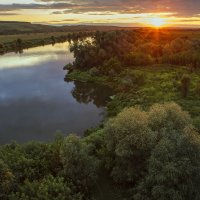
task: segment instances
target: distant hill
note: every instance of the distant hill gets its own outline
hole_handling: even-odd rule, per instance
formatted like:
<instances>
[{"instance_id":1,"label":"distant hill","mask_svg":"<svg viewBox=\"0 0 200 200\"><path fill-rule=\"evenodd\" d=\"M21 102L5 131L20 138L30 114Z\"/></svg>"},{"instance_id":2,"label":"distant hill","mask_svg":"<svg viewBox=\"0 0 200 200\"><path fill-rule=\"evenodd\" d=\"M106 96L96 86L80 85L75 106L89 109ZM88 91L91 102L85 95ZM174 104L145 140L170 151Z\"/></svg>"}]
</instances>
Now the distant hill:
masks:
<instances>
[{"instance_id":1,"label":"distant hill","mask_svg":"<svg viewBox=\"0 0 200 200\"><path fill-rule=\"evenodd\" d=\"M55 31L56 29L56 28L51 26L45 25L36 24L32 24L28 22L17 22L13 21L9 22L5 21L0 21L0 34L12 34L23 33L38 32L42 32Z\"/></svg>"},{"instance_id":2,"label":"distant hill","mask_svg":"<svg viewBox=\"0 0 200 200\"><path fill-rule=\"evenodd\" d=\"M112 30L121 29L120 27L112 26L99 26L83 25L65 26L54 26L38 24L34 24L27 22L9 21L0 21L0 33L1 35L8 34L13 34L32 33L36 33L55 32L65 32L74 31L72 32L79 31L85 31L108 30Z\"/></svg>"}]
</instances>

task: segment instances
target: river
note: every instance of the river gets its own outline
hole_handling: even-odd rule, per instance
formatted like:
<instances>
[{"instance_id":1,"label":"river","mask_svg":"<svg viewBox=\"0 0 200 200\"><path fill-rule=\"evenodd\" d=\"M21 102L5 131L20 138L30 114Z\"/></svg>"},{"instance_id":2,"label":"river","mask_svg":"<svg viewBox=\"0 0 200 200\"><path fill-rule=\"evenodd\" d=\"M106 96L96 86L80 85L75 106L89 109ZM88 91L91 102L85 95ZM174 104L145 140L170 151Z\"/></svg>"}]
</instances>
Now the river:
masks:
<instances>
[{"instance_id":1,"label":"river","mask_svg":"<svg viewBox=\"0 0 200 200\"><path fill-rule=\"evenodd\" d=\"M102 86L92 84L76 82L65 82L64 77L67 71L63 71L63 66L68 63L73 61L73 55L69 50L69 42L32 48L24 51L20 54L10 53L0 56L0 144L6 144L15 141L19 143L23 143L29 141L41 141L47 142L53 140L57 131L61 131L65 134L74 133L82 135L86 129L97 126L103 119L105 110L104 107L109 98L110 91Z\"/></svg>"}]
</instances>

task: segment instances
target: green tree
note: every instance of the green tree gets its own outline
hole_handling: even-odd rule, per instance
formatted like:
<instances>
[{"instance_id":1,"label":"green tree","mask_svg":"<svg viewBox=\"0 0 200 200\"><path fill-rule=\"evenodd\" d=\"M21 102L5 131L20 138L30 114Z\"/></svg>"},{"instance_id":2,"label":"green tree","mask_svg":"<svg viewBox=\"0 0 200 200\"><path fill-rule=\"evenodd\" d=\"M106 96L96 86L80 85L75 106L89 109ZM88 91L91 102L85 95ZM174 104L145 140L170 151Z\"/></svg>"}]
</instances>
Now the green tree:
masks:
<instances>
[{"instance_id":1,"label":"green tree","mask_svg":"<svg viewBox=\"0 0 200 200\"><path fill-rule=\"evenodd\" d=\"M191 125L191 119L187 112L184 112L176 103L168 103L164 104L155 104L146 113L137 108L129 108L124 110L116 117L112 119L106 124L105 131L106 152L105 155L106 165L110 172L111 177L118 183L128 186L133 185L133 195L135 199L152 199L167 199L171 196L176 200L181 196L183 200L190 199L194 199L198 197L199 183L198 183L200 171L200 158L199 154L200 146L200 142L198 134L194 131ZM195 183L191 189L188 183ZM193 178L193 171L197 177ZM188 187L186 191L184 191L184 187Z\"/></svg>"},{"instance_id":2,"label":"green tree","mask_svg":"<svg viewBox=\"0 0 200 200\"><path fill-rule=\"evenodd\" d=\"M145 177L143 181L142 180L137 188L137 194L133 196L135 200L152 200L161 199L166 200L171 199L175 200L200 199L200 194L199 190L200 186L200 139L199 135L192 128L188 127L180 132L175 130L170 132L167 132L163 138L159 141L152 152L148 165L148 173Z\"/></svg>"},{"instance_id":3,"label":"green tree","mask_svg":"<svg viewBox=\"0 0 200 200\"><path fill-rule=\"evenodd\" d=\"M65 140L62 147L61 151L61 155L64 169L63 174L67 182L72 182L75 187L77 191L82 193L87 194L91 192L91 187L93 187L96 179L98 163L97 159L89 154L88 147L85 143L82 142L80 138L74 135L69 135Z\"/></svg>"},{"instance_id":4,"label":"green tree","mask_svg":"<svg viewBox=\"0 0 200 200\"><path fill-rule=\"evenodd\" d=\"M12 188L11 188L13 183L14 177L11 171L4 161L1 158L0 160L0 199L6 199L6 195L10 192Z\"/></svg>"},{"instance_id":5,"label":"green tree","mask_svg":"<svg viewBox=\"0 0 200 200\"><path fill-rule=\"evenodd\" d=\"M130 108L123 111L116 117L112 119L107 123L105 128L106 138L105 137L107 150L105 157L106 159L106 164L108 168L111 172L111 175L115 181L122 183L136 183L140 179L144 172L146 167L146 161L150 154L150 150L152 146L153 138L152 133L148 126L148 117L147 113L136 108Z\"/></svg>"},{"instance_id":6,"label":"green tree","mask_svg":"<svg viewBox=\"0 0 200 200\"><path fill-rule=\"evenodd\" d=\"M78 193L73 194L70 188L72 184L69 184L69 186L64 182L64 178L58 177L48 176L46 177L40 181L34 180L36 181L31 182L27 180L23 183L25 184L19 186L18 192L10 194L9 196L9 200L37 200L35 199L42 200L80 200L82 199L82 195Z\"/></svg>"}]
</instances>

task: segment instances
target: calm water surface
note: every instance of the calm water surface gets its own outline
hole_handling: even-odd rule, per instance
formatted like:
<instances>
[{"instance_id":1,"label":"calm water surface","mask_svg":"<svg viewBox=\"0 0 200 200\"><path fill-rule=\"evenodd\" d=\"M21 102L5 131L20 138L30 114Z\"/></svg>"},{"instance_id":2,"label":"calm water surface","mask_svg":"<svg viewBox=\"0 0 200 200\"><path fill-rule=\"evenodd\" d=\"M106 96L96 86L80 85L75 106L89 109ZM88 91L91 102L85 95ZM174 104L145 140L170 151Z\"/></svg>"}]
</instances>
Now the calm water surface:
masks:
<instances>
[{"instance_id":1,"label":"calm water surface","mask_svg":"<svg viewBox=\"0 0 200 200\"><path fill-rule=\"evenodd\" d=\"M101 121L103 117L105 102L109 99L110 91L98 85L75 82L64 82L64 78L66 71L63 71L63 66L67 63L73 61L73 55L69 51L69 46L67 42L60 44L50 45L42 47L38 47L26 50L21 54L10 53L0 56L0 143L3 144L11 142L11 141L24 142L32 140L43 141L52 141L58 129L66 134L71 133L83 134L85 129L96 126Z\"/></svg>"}]
</instances>

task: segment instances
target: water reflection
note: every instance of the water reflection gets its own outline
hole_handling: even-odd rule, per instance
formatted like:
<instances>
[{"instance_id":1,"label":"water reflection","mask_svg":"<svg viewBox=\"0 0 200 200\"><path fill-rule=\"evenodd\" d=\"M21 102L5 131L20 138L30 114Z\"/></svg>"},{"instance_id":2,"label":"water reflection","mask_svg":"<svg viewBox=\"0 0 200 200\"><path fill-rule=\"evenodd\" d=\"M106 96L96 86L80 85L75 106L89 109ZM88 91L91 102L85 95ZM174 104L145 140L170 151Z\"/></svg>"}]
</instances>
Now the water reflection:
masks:
<instances>
[{"instance_id":1,"label":"water reflection","mask_svg":"<svg viewBox=\"0 0 200 200\"><path fill-rule=\"evenodd\" d=\"M73 61L73 56L69 51L68 44L67 42L62 44L48 45L44 47L39 47L27 50L24 50L23 54L8 53L0 57L0 143L3 144L16 140L18 142L25 142L31 140L44 141L48 141L53 139L57 130L61 130L65 133L72 133L83 134L84 130L97 125L102 120L103 116L101 115L104 110L103 106L109 97L107 96L106 90L98 86L84 83L84 84L77 82L64 82L65 72L62 68L67 63ZM105 96L102 95L105 91Z\"/></svg>"},{"instance_id":2,"label":"water reflection","mask_svg":"<svg viewBox=\"0 0 200 200\"><path fill-rule=\"evenodd\" d=\"M105 86L92 83L83 83L78 81L74 81L74 85L75 85L74 89L72 90L72 94L75 99L80 103L82 103L87 104L91 102L97 106L98 108L103 107L105 107L107 102L110 100L110 96L113 95L113 91L109 88Z\"/></svg>"},{"instance_id":3,"label":"water reflection","mask_svg":"<svg viewBox=\"0 0 200 200\"><path fill-rule=\"evenodd\" d=\"M3 69L14 68L21 67L36 66L40 64L44 63L50 60L59 60L62 56L66 55L69 62L73 60L73 53L72 55L69 51L69 44L67 41L66 43L53 45L49 45L41 47L36 47L31 49L25 50L23 50L23 53L9 53L4 55L0 57L0 70Z\"/></svg>"}]
</instances>

